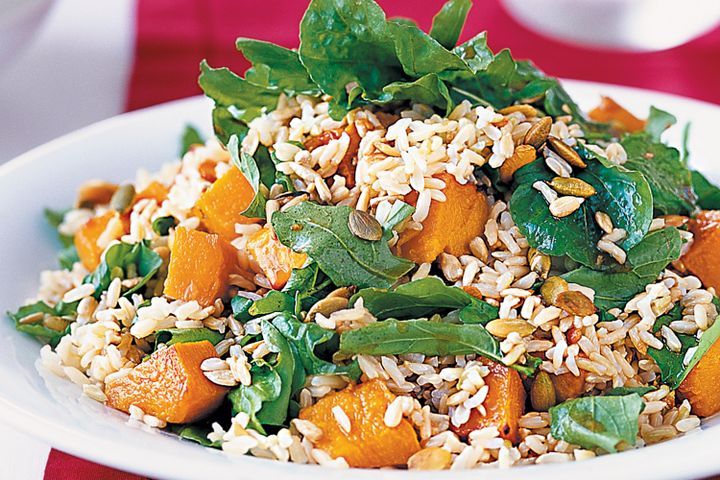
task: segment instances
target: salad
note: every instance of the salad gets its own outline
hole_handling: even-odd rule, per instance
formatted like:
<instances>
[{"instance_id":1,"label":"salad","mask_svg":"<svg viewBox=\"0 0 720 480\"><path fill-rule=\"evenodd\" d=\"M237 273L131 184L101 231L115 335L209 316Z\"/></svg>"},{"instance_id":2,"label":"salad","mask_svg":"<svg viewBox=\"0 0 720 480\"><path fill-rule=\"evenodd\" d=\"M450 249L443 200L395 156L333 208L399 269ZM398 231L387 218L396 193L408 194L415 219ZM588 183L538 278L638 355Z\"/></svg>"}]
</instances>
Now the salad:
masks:
<instances>
[{"instance_id":1,"label":"salad","mask_svg":"<svg viewBox=\"0 0 720 480\"><path fill-rule=\"evenodd\" d=\"M506 50L491 52L484 32L458 44L471 0L449 0L435 16L429 34L405 17L389 19L373 0L312 0L302 20L298 50L240 37L235 46L253 65L242 76L202 61L199 85L213 102L214 138L203 139L192 126L183 134L181 158L121 185L95 180L83 184L72 209L46 212L61 241L60 270L42 272L36 298L8 315L19 330L45 341L40 353L43 367L79 385L86 396L129 414L129 421L175 432L180 437L226 453L325 466L435 470L551 463L580 460L657 443L700 428L702 418L720 411L720 325L715 290L720 284L720 190L688 165L688 153L662 143L662 134L676 118L655 107L641 120L608 97L586 115L557 81Z\"/></svg>"}]
</instances>

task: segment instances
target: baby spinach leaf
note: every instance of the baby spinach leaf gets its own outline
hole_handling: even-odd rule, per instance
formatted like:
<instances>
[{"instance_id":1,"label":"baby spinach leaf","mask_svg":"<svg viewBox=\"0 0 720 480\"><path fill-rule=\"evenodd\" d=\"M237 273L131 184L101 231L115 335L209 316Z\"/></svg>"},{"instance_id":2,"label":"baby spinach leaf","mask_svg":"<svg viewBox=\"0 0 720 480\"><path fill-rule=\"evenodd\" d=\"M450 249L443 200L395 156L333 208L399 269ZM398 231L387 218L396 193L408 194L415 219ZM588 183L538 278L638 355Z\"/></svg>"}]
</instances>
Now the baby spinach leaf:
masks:
<instances>
[{"instance_id":1,"label":"baby spinach leaf","mask_svg":"<svg viewBox=\"0 0 720 480\"><path fill-rule=\"evenodd\" d=\"M648 118L644 130L653 142L661 142L661 137L663 132L676 123L676 117L669 113L653 106L651 106Z\"/></svg>"},{"instance_id":2,"label":"baby spinach leaf","mask_svg":"<svg viewBox=\"0 0 720 480\"><path fill-rule=\"evenodd\" d=\"M589 160L587 168L577 172L577 177L592 185L597 193L587 199L577 211L566 217L558 219L553 217L544 198L532 185L536 180L549 181L553 176L544 166L543 160L537 160L517 171L517 187L510 200L510 210L516 224L531 245L544 253L555 256L567 255L581 264L594 267L599 252L596 245L602 234L594 219L595 211L607 212L616 227L625 229L628 237L619 245L626 250L638 244L646 233L652 220L652 196L649 185L642 174L612 165L607 166L598 161Z\"/></svg>"},{"instance_id":3,"label":"baby spinach leaf","mask_svg":"<svg viewBox=\"0 0 720 480\"><path fill-rule=\"evenodd\" d=\"M692 187L697 196L697 203L700 208L708 210L720 209L720 189L709 181L704 175L697 171L691 171Z\"/></svg>"},{"instance_id":4,"label":"baby spinach leaf","mask_svg":"<svg viewBox=\"0 0 720 480\"><path fill-rule=\"evenodd\" d=\"M170 229L176 226L177 220L171 216L157 217L152 223L152 228L155 233L161 236L168 236Z\"/></svg>"},{"instance_id":5,"label":"baby spinach leaf","mask_svg":"<svg viewBox=\"0 0 720 480\"><path fill-rule=\"evenodd\" d=\"M190 149L192 145L204 144L204 140L202 136L199 132L193 125L187 124L183 132L181 139L180 153L180 157L184 156Z\"/></svg>"},{"instance_id":6,"label":"baby spinach leaf","mask_svg":"<svg viewBox=\"0 0 720 480\"><path fill-rule=\"evenodd\" d=\"M447 49L451 49L456 46L472 4L471 0L448 0L437 14L433 18L430 34L437 42Z\"/></svg>"},{"instance_id":7,"label":"baby spinach leaf","mask_svg":"<svg viewBox=\"0 0 720 480\"><path fill-rule=\"evenodd\" d=\"M58 230L59 225L63 222L64 216L67 210L53 210L45 207L44 211L44 215L48 223L57 233L58 240L63 248L58 254L58 260L62 269L71 270L74 264L80 260L76 249L74 245L74 239L72 236L61 234Z\"/></svg>"},{"instance_id":8,"label":"baby spinach leaf","mask_svg":"<svg viewBox=\"0 0 720 480\"><path fill-rule=\"evenodd\" d=\"M452 51L465 62L474 73L485 70L492 61L494 57L494 55L487 45L487 32L482 32L464 43L455 47Z\"/></svg>"},{"instance_id":9,"label":"baby spinach leaf","mask_svg":"<svg viewBox=\"0 0 720 480\"><path fill-rule=\"evenodd\" d=\"M389 232L395 228L414 213L415 209L414 207L402 201L396 200L392 205L387 217L383 223L382 226L384 230Z\"/></svg>"},{"instance_id":10,"label":"baby spinach leaf","mask_svg":"<svg viewBox=\"0 0 720 480\"><path fill-rule=\"evenodd\" d=\"M237 136L233 135L228 142L227 147L233 163L243 174L249 182L255 193L253 199L245 210L241 213L249 217L256 218L265 218L265 210L266 198L260 190L260 172L257 164L254 158L245 152L239 150L239 140Z\"/></svg>"},{"instance_id":11,"label":"baby spinach leaf","mask_svg":"<svg viewBox=\"0 0 720 480\"><path fill-rule=\"evenodd\" d=\"M219 448L221 447L221 441L212 442L208 439L207 435L213 431L211 427L206 425L190 424L183 424L181 425L170 425L170 430L181 438L187 440L197 443L206 447Z\"/></svg>"},{"instance_id":12,"label":"baby spinach leaf","mask_svg":"<svg viewBox=\"0 0 720 480\"><path fill-rule=\"evenodd\" d=\"M68 303L60 302L53 306L51 306L42 301L20 307L16 312L7 312L8 317L15 322L16 330L33 336L48 343L54 348L59 342L62 337L70 332L70 325L63 331L55 330L45 326L42 321L30 324L23 324L19 323L23 318L36 313L41 313L65 318L69 321L74 321L77 315L77 306L79 302Z\"/></svg>"},{"instance_id":13,"label":"baby spinach leaf","mask_svg":"<svg viewBox=\"0 0 720 480\"><path fill-rule=\"evenodd\" d=\"M247 134L249 128L246 123L236 118L230 110L231 109L216 104L212 112L212 118L214 130L217 137L223 144L227 144L231 136L236 135L239 139L243 139Z\"/></svg>"},{"instance_id":14,"label":"baby spinach leaf","mask_svg":"<svg viewBox=\"0 0 720 480\"><path fill-rule=\"evenodd\" d=\"M139 282L132 287L123 292L123 296L128 297L133 293L139 291L158 271L162 263L162 258L148 246L145 241L133 244L125 243L119 243L110 247L105 253L103 260L94 272L85 277L84 283L91 283L95 288L94 296L99 299L100 295L107 289L114 278L130 278L141 277Z\"/></svg>"},{"instance_id":15,"label":"baby spinach leaf","mask_svg":"<svg viewBox=\"0 0 720 480\"><path fill-rule=\"evenodd\" d=\"M348 226L349 216L352 208L344 206L322 206L309 202L304 202L283 212L276 212L272 217L272 223L279 240L285 245L298 252L305 252L332 281L337 286L355 285L361 288L372 287L387 288L412 268L413 262L394 256L386 244L392 233L385 231L381 240L371 241L360 239L351 233Z\"/></svg>"},{"instance_id":16,"label":"baby spinach leaf","mask_svg":"<svg viewBox=\"0 0 720 480\"><path fill-rule=\"evenodd\" d=\"M600 448L608 452L616 452L619 443L623 442L631 446L635 444L639 427L638 422L639 416L644 406L644 402L638 394L634 393L626 396L596 396L579 398L566 401L550 409L551 425L551 433L554 438L589 449Z\"/></svg>"},{"instance_id":17,"label":"baby spinach leaf","mask_svg":"<svg viewBox=\"0 0 720 480\"><path fill-rule=\"evenodd\" d=\"M255 302L249 298L238 295L233 297L231 301L231 307L233 314L234 318L242 322L246 322L250 320L252 316L250 313L250 309Z\"/></svg>"},{"instance_id":18,"label":"baby spinach leaf","mask_svg":"<svg viewBox=\"0 0 720 480\"><path fill-rule=\"evenodd\" d=\"M400 102L406 100L425 104L443 109L447 112L453 105L453 100L447 87L437 74L433 73L424 76L414 81L399 81L391 83L383 87L383 92L377 103L389 103Z\"/></svg>"},{"instance_id":19,"label":"baby spinach leaf","mask_svg":"<svg viewBox=\"0 0 720 480\"><path fill-rule=\"evenodd\" d=\"M657 214L688 214L693 212L695 208L696 197L693 191L690 171L683 164L678 150L654 141L646 134L633 134L625 137L621 143L628 155L628 159L624 166L628 169L642 173L647 180L651 188L654 202L654 209Z\"/></svg>"},{"instance_id":20,"label":"baby spinach leaf","mask_svg":"<svg viewBox=\"0 0 720 480\"><path fill-rule=\"evenodd\" d=\"M673 227L667 227L662 229L651 232L637 245L628 251L626 263L631 267L633 273L639 276L656 279L669 263L678 259L680 255L683 242L678 230Z\"/></svg>"},{"instance_id":21,"label":"baby spinach leaf","mask_svg":"<svg viewBox=\"0 0 720 480\"><path fill-rule=\"evenodd\" d=\"M224 339L224 335L214 330L206 328L187 328L185 329L173 328L169 329L160 330L156 333L155 340L155 345L164 344L168 346L178 343L188 343L206 340L215 345Z\"/></svg>"},{"instance_id":22,"label":"baby spinach leaf","mask_svg":"<svg viewBox=\"0 0 720 480\"><path fill-rule=\"evenodd\" d=\"M249 309L249 314L253 316L260 316L278 312L293 312L295 307L294 297L285 293L275 290L271 290L262 298L253 302L252 306Z\"/></svg>"},{"instance_id":23,"label":"baby spinach leaf","mask_svg":"<svg viewBox=\"0 0 720 480\"><path fill-rule=\"evenodd\" d=\"M265 87L278 87L290 95L304 94L314 96L321 94L318 88L310 78L305 68L302 64L296 51L267 42L240 37L236 41L236 47L253 66L245 72L245 79L249 82Z\"/></svg>"},{"instance_id":24,"label":"baby spinach leaf","mask_svg":"<svg viewBox=\"0 0 720 480\"><path fill-rule=\"evenodd\" d=\"M397 57L400 62L405 73L414 79L430 74L450 74L454 72L460 72L471 73L469 67L456 55L444 47L433 38L425 33L416 26L388 22L387 27L394 40Z\"/></svg>"},{"instance_id":25,"label":"baby spinach leaf","mask_svg":"<svg viewBox=\"0 0 720 480\"><path fill-rule=\"evenodd\" d=\"M493 320L497 319L499 316L499 308L494 306L486 302L473 297L468 305L459 310L458 315L460 321L464 324L479 324L484 325Z\"/></svg>"},{"instance_id":26,"label":"baby spinach leaf","mask_svg":"<svg viewBox=\"0 0 720 480\"><path fill-rule=\"evenodd\" d=\"M642 396L652 391L656 390L656 388L651 386L639 386L637 387L615 387L608 391L603 393L603 396L624 396L632 394L636 394Z\"/></svg>"}]
</instances>

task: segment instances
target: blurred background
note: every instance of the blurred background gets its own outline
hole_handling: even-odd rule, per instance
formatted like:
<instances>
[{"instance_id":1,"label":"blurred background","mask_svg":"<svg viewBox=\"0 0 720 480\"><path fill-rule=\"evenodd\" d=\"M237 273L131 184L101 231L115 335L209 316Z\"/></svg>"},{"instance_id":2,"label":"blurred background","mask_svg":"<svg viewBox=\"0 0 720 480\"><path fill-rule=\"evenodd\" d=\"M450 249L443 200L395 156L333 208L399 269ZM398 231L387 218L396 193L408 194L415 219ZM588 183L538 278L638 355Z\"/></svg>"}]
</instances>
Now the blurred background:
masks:
<instances>
[{"instance_id":1,"label":"blurred background","mask_svg":"<svg viewBox=\"0 0 720 480\"><path fill-rule=\"evenodd\" d=\"M248 66L233 47L236 36L257 38L296 48L298 25L307 4L306 0L0 0L0 163L60 135L119 113L201 93L197 85L198 63L206 57L212 66L228 66L240 73ZM475 0L461 42L483 30L489 31L489 44L495 51L508 46L516 58L530 58L549 74L561 77L619 84L659 90L720 104L720 0ZM0 462L10 466L11 478L63 478L129 478L54 452L47 463L49 448L25 436L0 436ZM390 16L410 16L426 29L444 0L378 0Z\"/></svg>"}]
</instances>

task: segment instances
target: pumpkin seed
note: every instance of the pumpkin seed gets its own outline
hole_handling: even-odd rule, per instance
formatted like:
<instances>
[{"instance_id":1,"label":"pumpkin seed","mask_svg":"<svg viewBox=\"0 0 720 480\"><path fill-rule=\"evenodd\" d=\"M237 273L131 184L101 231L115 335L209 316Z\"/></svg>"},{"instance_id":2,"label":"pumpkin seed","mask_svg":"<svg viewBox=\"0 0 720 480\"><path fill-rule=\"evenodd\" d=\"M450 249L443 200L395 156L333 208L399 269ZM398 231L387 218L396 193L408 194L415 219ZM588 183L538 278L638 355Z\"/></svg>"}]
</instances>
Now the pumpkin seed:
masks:
<instances>
[{"instance_id":1,"label":"pumpkin seed","mask_svg":"<svg viewBox=\"0 0 720 480\"><path fill-rule=\"evenodd\" d=\"M547 411L556 404L557 401L555 388L550 376L547 372L540 370L534 379L530 391L530 398L533 409L537 411Z\"/></svg>"},{"instance_id":2,"label":"pumpkin seed","mask_svg":"<svg viewBox=\"0 0 720 480\"><path fill-rule=\"evenodd\" d=\"M587 168L586 164L577 152L571 147L561 140L556 137L548 136L547 141L550 149L566 161L571 165L580 168Z\"/></svg>"},{"instance_id":3,"label":"pumpkin seed","mask_svg":"<svg viewBox=\"0 0 720 480\"><path fill-rule=\"evenodd\" d=\"M68 326L68 322L64 320L57 316L51 315L46 315L43 320L43 325L48 328L57 331L61 332L65 330Z\"/></svg>"},{"instance_id":4,"label":"pumpkin seed","mask_svg":"<svg viewBox=\"0 0 720 480\"><path fill-rule=\"evenodd\" d=\"M594 216L595 220L598 225L606 234L610 234L614 230L614 226L612 220L608 214L601 211L597 211Z\"/></svg>"},{"instance_id":5,"label":"pumpkin seed","mask_svg":"<svg viewBox=\"0 0 720 480\"><path fill-rule=\"evenodd\" d=\"M527 131L522 143L533 146L537 150L545 143L548 138L552 125L552 118L548 116L542 118L536 123L532 125L528 131Z\"/></svg>"},{"instance_id":6,"label":"pumpkin seed","mask_svg":"<svg viewBox=\"0 0 720 480\"><path fill-rule=\"evenodd\" d=\"M377 241L381 239L383 234L382 227L375 217L362 210L351 210L348 221L348 227L353 234L359 238L371 241Z\"/></svg>"},{"instance_id":7,"label":"pumpkin seed","mask_svg":"<svg viewBox=\"0 0 720 480\"><path fill-rule=\"evenodd\" d=\"M486 330L496 337L505 338L513 332L517 333L522 337L530 335L535 331L536 327L522 319L514 319L500 318L502 319L497 319L490 322L486 325Z\"/></svg>"},{"instance_id":8,"label":"pumpkin seed","mask_svg":"<svg viewBox=\"0 0 720 480\"><path fill-rule=\"evenodd\" d=\"M580 208L585 199L580 197L570 196L563 196L551 202L549 206L550 213L557 218L563 218L572 214Z\"/></svg>"},{"instance_id":9,"label":"pumpkin seed","mask_svg":"<svg viewBox=\"0 0 720 480\"><path fill-rule=\"evenodd\" d=\"M543 279L547 278L547 276L551 268L551 257L533 248L530 248L527 255L528 263L530 267L531 271L535 272Z\"/></svg>"},{"instance_id":10,"label":"pumpkin seed","mask_svg":"<svg viewBox=\"0 0 720 480\"><path fill-rule=\"evenodd\" d=\"M409 470L441 470L448 469L452 462L452 455L449 451L439 447L429 447L418 451L409 458L407 463Z\"/></svg>"},{"instance_id":11,"label":"pumpkin seed","mask_svg":"<svg viewBox=\"0 0 720 480\"><path fill-rule=\"evenodd\" d=\"M352 286L345 286L336 289L329 293L326 298L338 297L348 299L352 296L356 288Z\"/></svg>"},{"instance_id":12,"label":"pumpkin seed","mask_svg":"<svg viewBox=\"0 0 720 480\"><path fill-rule=\"evenodd\" d=\"M132 203L135 197L136 192L134 186L129 184L122 185L116 190L111 199L110 204L113 209L119 212L125 211Z\"/></svg>"},{"instance_id":13,"label":"pumpkin seed","mask_svg":"<svg viewBox=\"0 0 720 480\"><path fill-rule=\"evenodd\" d=\"M550 186L557 192L562 195L567 195L585 198L587 198L597 193L593 186L578 178L554 177L550 183Z\"/></svg>"},{"instance_id":14,"label":"pumpkin seed","mask_svg":"<svg viewBox=\"0 0 720 480\"><path fill-rule=\"evenodd\" d=\"M348 298L337 296L334 297L327 297L319 301L312 306L305 317L305 322L312 322L315 320L315 316L319 313L326 317L330 316L332 313L348 308Z\"/></svg>"},{"instance_id":15,"label":"pumpkin seed","mask_svg":"<svg viewBox=\"0 0 720 480\"><path fill-rule=\"evenodd\" d=\"M553 304L559 308L573 315L584 317L594 314L596 309L592 301L580 291L573 291L569 290L558 293Z\"/></svg>"},{"instance_id":16,"label":"pumpkin seed","mask_svg":"<svg viewBox=\"0 0 720 480\"><path fill-rule=\"evenodd\" d=\"M519 104L517 105L513 105L503 108L497 112L503 115L507 115L515 112L519 112L523 114L527 118L537 117L537 110L533 106L526 104Z\"/></svg>"},{"instance_id":17,"label":"pumpkin seed","mask_svg":"<svg viewBox=\"0 0 720 480\"><path fill-rule=\"evenodd\" d=\"M99 180L92 180L87 182L86 182L79 188L77 197L75 203L75 208L91 208L97 205L108 203L118 188L119 187L115 184Z\"/></svg>"},{"instance_id":18,"label":"pumpkin seed","mask_svg":"<svg viewBox=\"0 0 720 480\"><path fill-rule=\"evenodd\" d=\"M559 294L569 290L569 284L562 278L557 276L553 276L548 278L542 285L540 291L542 297L546 304L550 305L554 305Z\"/></svg>"}]
</instances>

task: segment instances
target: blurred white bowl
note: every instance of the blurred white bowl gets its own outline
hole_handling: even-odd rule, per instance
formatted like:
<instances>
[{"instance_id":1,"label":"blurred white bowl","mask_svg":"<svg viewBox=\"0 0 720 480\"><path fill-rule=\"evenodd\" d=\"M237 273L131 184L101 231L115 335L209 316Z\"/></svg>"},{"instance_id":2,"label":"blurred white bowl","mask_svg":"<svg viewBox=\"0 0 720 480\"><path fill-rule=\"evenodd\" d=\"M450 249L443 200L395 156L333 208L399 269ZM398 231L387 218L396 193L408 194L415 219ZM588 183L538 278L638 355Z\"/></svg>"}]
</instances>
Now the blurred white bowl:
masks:
<instances>
[{"instance_id":1,"label":"blurred white bowl","mask_svg":"<svg viewBox=\"0 0 720 480\"><path fill-rule=\"evenodd\" d=\"M42 24L45 16L52 4L52 0L0 0L0 66L12 59L18 57L23 48L27 45Z\"/></svg>"},{"instance_id":2,"label":"blurred white bowl","mask_svg":"<svg viewBox=\"0 0 720 480\"><path fill-rule=\"evenodd\" d=\"M692 0L681 2L674 0L503 0L505 7L518 21L528 28L544 35L582 45L626 50L645 51L662 50L683 44L711 30L720 20L720 0Z\"/></svg>"}]
</instances>

